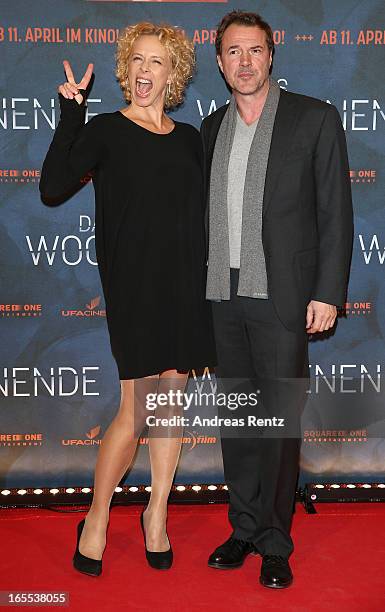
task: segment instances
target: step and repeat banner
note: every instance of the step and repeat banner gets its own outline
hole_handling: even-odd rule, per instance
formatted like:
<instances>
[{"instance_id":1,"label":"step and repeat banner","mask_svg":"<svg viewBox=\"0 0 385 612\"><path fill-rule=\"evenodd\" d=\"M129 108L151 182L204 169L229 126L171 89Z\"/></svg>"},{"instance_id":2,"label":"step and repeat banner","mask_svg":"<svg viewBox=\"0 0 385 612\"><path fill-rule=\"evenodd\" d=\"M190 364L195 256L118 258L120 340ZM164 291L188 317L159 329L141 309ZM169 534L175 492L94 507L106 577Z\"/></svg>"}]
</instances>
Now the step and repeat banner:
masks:
<instances>
[{"instance_id":1,"label":"step and repeat banner","mask_svg":"<svg viewBox=\"0 0 385 612\"><path fill-rule=\"evenodd\" d=\"M385 443L381 431L385 418L385 406L381 399L381 377L384 366L385 299L384 264L385 258L384 165L385 108L383 80L385 32L385 6L382 0L278 0L208 1L40 0L38 4L23 0L1 0L0 25L1 77L0 228L1 285L0 300L0 487L91 485L98 446L119 405L120 391L117 369L110 350L103 297L95 255L93 186L85 176L83 189L62 205L52 209L41 204L38 185L41 166L59 119L57 86L65 80L62 61L68 59L78 80L89 62L93 62L95 79L88 100L88 117L125 108L125 102L114 74L116 43L120 28L139 21L167 22L181 27L194 39L198 67L183 105L171 116L199 127L202 119L229 100L229 93L217 69L215 57L215 29L224 14L235 8L258 12L272 25L276 45L273 74L282 88L334 103L340 114L347 137L355 217L354 249L347 305L340 311L336 332L310 342L312 392L322 389L325 410L335 405L336 396L344 394L344 411L351 405L363 418L346 419L346 427L330 427L331 420L324 419L321 411L314 410L303 432L300 482L382 482L385 459ZM186 428L176 482L195 484L224 482L218 429ZM148 441L144 433L135 463L124 484L149 483ZM198 389L203 377L191 377L189 389ZM203 384L215 384L206 371Z\"/></svg>"}]
</instances>

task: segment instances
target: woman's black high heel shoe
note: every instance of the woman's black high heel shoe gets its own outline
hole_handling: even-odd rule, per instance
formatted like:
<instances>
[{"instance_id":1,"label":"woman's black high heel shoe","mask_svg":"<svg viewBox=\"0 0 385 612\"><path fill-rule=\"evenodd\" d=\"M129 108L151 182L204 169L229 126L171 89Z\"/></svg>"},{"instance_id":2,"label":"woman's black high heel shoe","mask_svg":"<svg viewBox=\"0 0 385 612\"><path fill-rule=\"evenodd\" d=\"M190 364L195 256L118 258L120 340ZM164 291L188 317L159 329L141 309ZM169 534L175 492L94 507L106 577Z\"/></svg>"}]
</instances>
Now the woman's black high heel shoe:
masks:
<instances>
[{"instance_id":1,"label":"woman's black high heel shoe","mask_svg":"<svg viewBox=\"0 0 385 612\"><path fill-rule=\"evenodd\" d=\"M147 550L146 543L146 538L143 520L143 515L145 510L143 510L140 517L140 521L143 534L145 549L146 558L150 566L155 569L168 569L171 567L173 560L173 552L170 543L170 547L167 551L159 552L152 552Z\"/></svg>"},{"instance_id":2,"label":"woman's black high heel shoe","mask_svg":"<svg viewBox=\"0 0 385 612\"><path fill-rule=\"evenodd\" d=\"M93 576L99 576L102 571L102 560L93 559L83 555L79 551L79 543L83 528L84 527L85 519L84 519L79 522L77 529L77 544L75 553L73 557L73 564L74 568L83 573Z\"/></svg>"}]
</instances>

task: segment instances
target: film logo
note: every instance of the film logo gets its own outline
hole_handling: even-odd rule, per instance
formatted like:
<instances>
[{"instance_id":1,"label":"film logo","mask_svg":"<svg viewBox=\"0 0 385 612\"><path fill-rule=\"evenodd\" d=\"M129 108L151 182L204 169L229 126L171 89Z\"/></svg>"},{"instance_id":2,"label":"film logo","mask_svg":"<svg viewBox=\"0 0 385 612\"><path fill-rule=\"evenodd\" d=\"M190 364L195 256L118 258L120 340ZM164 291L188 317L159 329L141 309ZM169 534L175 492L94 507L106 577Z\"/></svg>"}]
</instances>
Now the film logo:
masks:
<instances>
[{"instance_id":1,"label":"film logo","mask_svg":"<svg viewBox=\"0 0 385 612\"><path fill-rule=\"evenodd\" d=\"M42 304L30 304L0 304L0 317L11 317L15 318L32 317L40 317L42 314Z\"/></svg>"},{"instance_id":2,"label":"film logo","mask_svg":"<svg viewBox=\"0 0 385 612\"><path fill-rule=\"evenodd\" d=\"M84 434L87 436L82 439L62 439L60 443L64 446L98 446L101 444L102 440L98 437L100 433L101 427L99 424Z\"/></svg>"},{"instance_id":3,"label":"film logo","mask_svg":"<svg viewBox=\"0 0 385 612\"><path fill-rule=\"evenodd\" d=\"M17 169L12 169L0 168L0 183L34 183L40 179L40 169L31 168Z\"/></svg>"},{"instance_id":4,"label":"film logo","mask_svg":"<svg viewBox=\"0 0 385 612\"><path fill-rule=\"evenodd\" d=\"M368 315L372 313L372 302L360 301L356 301L354 302L347 302L343 307L338 309L338 316L353 316Z\"/></svg>"},{"instance_id":5,"label":"film logo","mask_svg":"<svg viewBox=\"0 0 385 612\"><path fill-rule=\"evenodd\" d=\"M349 174L350 174L351 183L357 184L358 183L372 184L376 182L377 175L377 171L374 169L356 169L358 170L351 169Z\"/></svg>"},{"instance_id":6,"label":"film logo","mask_svg":"<svg viewBox=\"0 0 385 612\"><path fill-rule=\"evenodd\" d=\"M99 317L105 317L106 313L105 309L100 309L99 307L102 297L98 296L92 299L91 299L89 303L85 305L85 309L67 310L61 309L61 315L64 317L78 317L82 318Z\"/></svg>"},{"instance_id":7,"label":"film logo","mask_svg":"<svg viewBox=\"0 0 385 612\"><path fill-rule=\"evenodd\" d=\"M346 443L350 444L367 442L367 429L337 430L328 430L305 430L304 432L303 441L309 443Z\"/></svg>"},{"instance_id":8,"label":"film logo","mask_svg":"<svg viewBox=\"0 0 385 612\"><path fill-rule=\"evenodd\" d=\"M30 433L0 433L0 446L6 447L35 446L42 446L43 440L43 434L40 432L32 432Z\"/></svg>"},{"instance_id":9,"label":"film logo","mask_svg":"<svg viewBox=\"0 0 385 612\"><path fill-rule=\"evenodd\" d=\"M195 431L191 432L186 430L182 438L182 445L185 446L188 451L192 450L196 447L202 445L212 445L217 443L217 436L212 436L202 435ZM144 446L148 445L149 441L149 437L139 437L139 445Z\"/></svg>"}]
</instances>

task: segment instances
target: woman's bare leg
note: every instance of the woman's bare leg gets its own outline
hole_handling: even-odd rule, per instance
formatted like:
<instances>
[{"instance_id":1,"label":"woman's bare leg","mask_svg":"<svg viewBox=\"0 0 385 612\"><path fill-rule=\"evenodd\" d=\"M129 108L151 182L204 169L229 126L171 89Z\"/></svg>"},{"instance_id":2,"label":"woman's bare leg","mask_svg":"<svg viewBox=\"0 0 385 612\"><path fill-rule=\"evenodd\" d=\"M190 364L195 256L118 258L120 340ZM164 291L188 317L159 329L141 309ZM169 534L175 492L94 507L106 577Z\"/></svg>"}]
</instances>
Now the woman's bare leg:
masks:
<instances>
[{"instance_id":1,"label":"woman's bare leg","mask_svg":"<svg viewBox=\"0 0 385 612\"><path fill-rule=\"evenodd\" d=\"M79 545L79 551L84 555L94 559L101 559L106 543L106 533L109 517L110 502L116 487L131 464L137 445L138 439L145 423L145 412L141 403L142 398L137 396L144 395L143 391L149 392L157 390L159 376L140 379L121 380L121 397L120 408L105 433L98 451L94 480L94 493L92 503L87 515Z\"/></svg>"},{"instance_id":2,"label":"woman's bare leg","mask_svg":"<svg viewBox=\"0 0 385 612\"><path fill-rule=\"evenodd\" d=\"M180 453L183 431L183 427L149 427L149 448L151 467L151 494L149 503L143 517L146 534L146 546L149 551L159 552L168 550L170 545L166 533L167 502L174 477ZM169 370L162 373L159 378L158 393L167 393L170 389L184 391L189 373L183 374L179 373L175 370ZM183 415L183 408L179 406L159 406L155 413L155 417L168 418Z\"/></svg>"}]
</instances>

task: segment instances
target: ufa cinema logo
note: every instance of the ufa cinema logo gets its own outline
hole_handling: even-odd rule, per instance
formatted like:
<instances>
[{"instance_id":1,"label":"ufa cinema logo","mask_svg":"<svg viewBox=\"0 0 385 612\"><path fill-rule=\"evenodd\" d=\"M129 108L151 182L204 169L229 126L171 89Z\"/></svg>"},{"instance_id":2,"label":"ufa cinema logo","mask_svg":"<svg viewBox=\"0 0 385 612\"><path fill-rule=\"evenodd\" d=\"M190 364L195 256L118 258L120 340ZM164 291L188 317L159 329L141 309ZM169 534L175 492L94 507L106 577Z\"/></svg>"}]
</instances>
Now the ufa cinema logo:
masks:
<instances>
[{"instance_id":1,"label":"ufa cinema logo","mask_svg":"<svg viewBox=\"0 0 385 612\"><path fill-rule=\"evenodd\" d=\"M34 265L39 266L47 262L49 266L53 266L57 258L66 265L72 266L76 266L80 264L84 261L90 265L97 266L95 251L95 226L91 218L87 215L80 215L79 220L79 227L78 231L80 235L72 234L62 236L58 234L48 237L42 234L37 238L33 238L29 235L25 236L28 249Z\"/></svg>"},{"instance_id":2,"label":"ufa cinema logo","mask_svg":"<svg viewBox=\"0 0 385 612\"><path fill-rule=\"evenodd\" d=\"M360 234L358 236L362 254L366 265L369 265L372 259L379 262L382 265L385 259L385 247L382 248L380 247L378 238L376 234L373 235L371 239L365 238Z\"/></svg>"},{"instance_id":3,"label":"ufa cinema logo","mask_svg":"<svg viewBox=\"0 0 385 612\"><path fill-rule=\"evenodd\" d=\"M62 439L61 444L65 446L99 446L101 443L101 439L98 437L100 433L101 428L99 424L88 432L86 432L86 438L80 439Z\"/></svg>"},{"instance_id":4,"label":"ufa cinema logo","mask_svg":"<svg viewBox=\"0 0 385 612\"><path fill-rule=\"evenodd\" d=\"M105 317L106 313L105 309L100 309L99 307L101 300L101 296L96 297L91 299L89 303L87 304L85 309L67 310L62 309L60 314L64 317L81 317L85 318L96 317Z\"/></svg>"}]
</instances>

